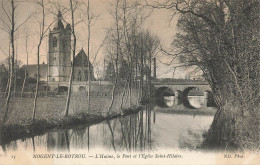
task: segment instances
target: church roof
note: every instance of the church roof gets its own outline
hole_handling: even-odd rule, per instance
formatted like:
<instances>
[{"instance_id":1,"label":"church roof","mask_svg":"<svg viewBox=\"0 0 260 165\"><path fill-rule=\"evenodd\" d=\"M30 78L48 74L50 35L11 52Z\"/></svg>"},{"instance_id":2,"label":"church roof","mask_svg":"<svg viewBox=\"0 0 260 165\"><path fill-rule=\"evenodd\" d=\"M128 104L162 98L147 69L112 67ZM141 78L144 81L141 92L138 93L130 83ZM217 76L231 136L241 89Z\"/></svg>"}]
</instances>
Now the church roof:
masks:
<instances>
[{"instance_id":1,"label":"church roof","mask_svg":"<svg viewBox=\"0 0 260 165\"><path fill-rule=\"evenodd\" d=\"M23 65L21 68L21 70L25 70L26 68L28 76L31 77L35 77L36 74L37 76L37 64L31 64L29 65ZM41 78L47 77L47 75L48 65L46 64L40 64L40 68L39 72L41 73L39 73Z\"/></svg>"},{"instance_id":2,"label":"church roof","mask_svg":"<svg viewBox=\"0 0 260 165\"><path fill-rule=\"evenodd\" d=\"M77 67L88 67L88 58L84 50L82 48L81 50L77 55L74 60L74 66ZM91 63L90 66L92 67Z\"/></svg>"},{"instance_id":3,"label":"church roof","mask_svg":"<svg viewBox=\"0 0 260 165\"><path fill-rule=\"evenodd\" d=\"M58 19L55 23L54 28L54 30L59 29L64 29L64 26L62 22L62 15L60 11L58 11L58 17L57 15Z\"/></svg>"}]
</instances>

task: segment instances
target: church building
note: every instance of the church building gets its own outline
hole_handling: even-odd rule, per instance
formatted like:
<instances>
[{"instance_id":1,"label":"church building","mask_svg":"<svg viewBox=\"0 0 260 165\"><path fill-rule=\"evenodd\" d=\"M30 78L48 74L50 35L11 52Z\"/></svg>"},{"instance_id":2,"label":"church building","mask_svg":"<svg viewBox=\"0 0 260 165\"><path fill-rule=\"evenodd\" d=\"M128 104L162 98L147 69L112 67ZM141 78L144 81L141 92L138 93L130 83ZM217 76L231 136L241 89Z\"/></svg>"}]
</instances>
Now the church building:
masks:
<instances>
[{"instance_id":1,"label":"church building","mask_svg":"<svg viewBox=\"0 0 260 165\"><path fill-rule=\"evenodd\" d=\"M62 22L62 16L60 10L58 13L58 19L55 23L53 30L50 31L49 36L49 42L48 63L49 81L69 81L70 72L71 64L71 29L70 24L67 24L65 28Z\"/></svg>"},{"instance_id":2,"label":"church building","mask_svg":"<svg viewBox=\"0 0 260 165\"><path fill-rule=\"evenodd\" d=\"M40 64L40 81L43 82L49 81L48 82L53 85L58 84L61 82L64 84L68 84L70 77L72 56L71 53L71 27L68 23L65 27L62 21L62 15L59 10L57 17L57 21L55 22L54 27L49 33L49 37L48 46L49 48L48 53L47 64ZM88 59L86 54L82 48L81 50L76 56L74 60L74 74L73 81L88 81ZM28 77L36 79L37 75L37 64L31 65L25 65L21 68L27 69ZM90 77L91 81L95 80L93 70L92 64L90 64Z\"/></svg>"}]
</instances>

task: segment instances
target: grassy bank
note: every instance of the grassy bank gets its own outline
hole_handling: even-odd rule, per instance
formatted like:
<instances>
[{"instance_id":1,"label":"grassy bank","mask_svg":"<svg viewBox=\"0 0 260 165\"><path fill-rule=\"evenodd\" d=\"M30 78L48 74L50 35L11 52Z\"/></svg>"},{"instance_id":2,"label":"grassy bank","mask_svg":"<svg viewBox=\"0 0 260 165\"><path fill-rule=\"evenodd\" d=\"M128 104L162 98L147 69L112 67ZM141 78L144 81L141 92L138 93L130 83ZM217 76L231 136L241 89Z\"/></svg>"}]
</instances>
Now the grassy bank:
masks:
<instances>
[{"instance_id":1,"label":"grassy bank","mask_svg":"<svg viewBox=\"0 0 260 165\"><path fill-rule=\"evenodd\" d=\"M72 128L73 127L80 124L89 125L95 124L101 122L105 120L108 120L121 116L121 112L113 112L109 114L105 115L102 112L98 113L99 112L93 113L82 112L80 113L71 114L67 117L45 118L37 118L33 123L32 120L28 120L22 124L20 120L18 125L18 123L9 123L1 126L0 129L0 144L6 144L13 140L26 138L35 136L36 135L40 135L45 133L45 132L55 128L56 129ZM142 109L141 105L140 107L134 107L127 109L123 109L123 115L127 115L129 114L136 113Z\"/></svg>"},{"instance_id":2,"label":"grassy bank","mask_svg":"<svg viewBox=\"0 0 260 165\"><path fill-rule=\"evenodd\" d=\"M120 116L122 110L124 115L131 113L135 113L141 109L137 97L133 97L136 99L131 99L132 103L130 104L129 100L126 96L122 101L122 94L115 95L114 101L111 109L110 114L106 115L111 104L111 97L108 96L92 97L90 101L90 109L88 109L88 102L87 98L86 93L73 93L71 99L70 108L68 117L63 116L65 115L66 96L54 97L39 97L37 104L36 114L34 123L32 123L32 118L33 98L12 98L10 102L10 106L8 114L7 122L3 125L0 126L0 144L4 144L16 139L21 138L29 137L41 134L48 130L56 128L63 128L72 127L79 124L92 124ZM0 120L3 120L4 110L5 98L1 96L0 101Z\"/></svg>"}]
</instances>

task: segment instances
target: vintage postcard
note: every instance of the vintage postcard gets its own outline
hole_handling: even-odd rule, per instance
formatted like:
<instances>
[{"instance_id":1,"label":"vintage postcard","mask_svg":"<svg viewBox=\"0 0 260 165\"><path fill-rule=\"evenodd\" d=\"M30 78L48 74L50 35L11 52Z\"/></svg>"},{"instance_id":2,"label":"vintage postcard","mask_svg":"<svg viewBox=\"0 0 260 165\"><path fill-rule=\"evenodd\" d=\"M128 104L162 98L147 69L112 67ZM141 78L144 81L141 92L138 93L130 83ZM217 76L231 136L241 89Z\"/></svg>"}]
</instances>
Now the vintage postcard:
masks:
<instances>
[{"instance_id":1,"label":"vintage postcard","mask_svg":"<svg viewBox=\"0 0 260 165\"><path fill-rule=\"evenodd\" d=\"M259 149L260 145L260 23L260 0L254 0L0 0L0 155L0 165L59 164L65 165L88 164L156 164L241 165L260 165Z\"/></svg>"}]
</instances>

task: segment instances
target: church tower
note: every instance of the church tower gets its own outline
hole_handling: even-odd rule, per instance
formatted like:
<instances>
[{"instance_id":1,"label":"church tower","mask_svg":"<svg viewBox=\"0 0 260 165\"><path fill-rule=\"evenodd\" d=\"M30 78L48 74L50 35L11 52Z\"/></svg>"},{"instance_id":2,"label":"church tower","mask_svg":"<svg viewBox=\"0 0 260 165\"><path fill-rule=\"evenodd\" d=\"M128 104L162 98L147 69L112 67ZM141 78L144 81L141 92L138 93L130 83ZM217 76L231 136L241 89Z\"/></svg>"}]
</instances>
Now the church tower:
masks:
<instances>
[{"instance_id":1,"label":"church tower","mask_svg":"<svg viewBox=\"0 0 260 165\"><path fill-rule=\"evenodd\" d=\"M62 15L60 11L58 13L57 20L55 23L53 30L50 31L49 36L49 44L48 61L48 65L49 81L53 81L60 82L69 81L70 72L71 64L71 29L70 24L67 24L65 29L62 20Z\"/></svg>"}]
</instances>

